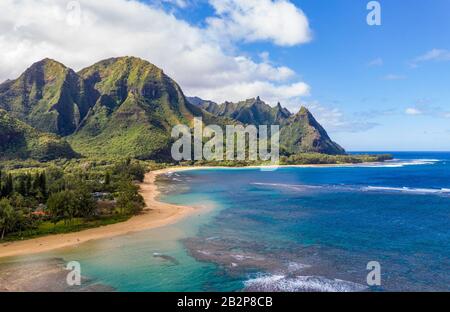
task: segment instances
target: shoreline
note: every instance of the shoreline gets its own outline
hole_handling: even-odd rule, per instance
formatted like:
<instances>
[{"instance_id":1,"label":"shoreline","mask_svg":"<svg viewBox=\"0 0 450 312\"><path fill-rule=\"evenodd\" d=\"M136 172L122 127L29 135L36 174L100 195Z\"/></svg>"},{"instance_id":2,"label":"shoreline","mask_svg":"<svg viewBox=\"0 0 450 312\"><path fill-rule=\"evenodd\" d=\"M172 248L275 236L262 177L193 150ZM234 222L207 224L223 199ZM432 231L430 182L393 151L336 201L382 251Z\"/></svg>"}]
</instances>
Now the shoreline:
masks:
<instances>
[{"instance_id":1,"label":"shoreline","mask_svg":"<svg viewBox=\"0 0 450 312\"><path fill-rule=\"evenodd\" d=\"M144 199L146 207L140 215L134 216L126 221L70 233L51 235L19 241L4 243L0 244L0 259L2 258L36 254L62 248L75 246L89 241L113 237L160 227L173 224L193 214L198 208L182 205L176 205L162 202L157 199L160 193L158 186L154 183L158 175L175 172L195 170L226 169L232 170L241 169L266 169L270 170L274 168L273 166L254 166L236 167L214 166L181 166L179 167L170 167L148 172L145 176L144 182L140 184L140 193ZM309 168L351 166L351 164L323 164L321 165L294 165L274 166L277 168Z\"/></svg>"},{"instance_id":2,"label":"shoreline","mask_svg":"<svg viewBox=\"0 0 450 312\"><path fill-rule=\"evenodd\" d=\"M71 233L50 235L26 240L3 243L0 246L0 258L12 257L35 254L62 248L74 246L93 240L108 238L160 227L173 224L192 214L199 209L191 206L176 205L162 202L157 199L160 193L155 182L157 176L177 170L173 168L166 168L164 169L148 172L145 176L144 182L140 184L140 194L143 196L146 206L141 214L132 217L127 221Z\"/></svg>"}]
</instances>

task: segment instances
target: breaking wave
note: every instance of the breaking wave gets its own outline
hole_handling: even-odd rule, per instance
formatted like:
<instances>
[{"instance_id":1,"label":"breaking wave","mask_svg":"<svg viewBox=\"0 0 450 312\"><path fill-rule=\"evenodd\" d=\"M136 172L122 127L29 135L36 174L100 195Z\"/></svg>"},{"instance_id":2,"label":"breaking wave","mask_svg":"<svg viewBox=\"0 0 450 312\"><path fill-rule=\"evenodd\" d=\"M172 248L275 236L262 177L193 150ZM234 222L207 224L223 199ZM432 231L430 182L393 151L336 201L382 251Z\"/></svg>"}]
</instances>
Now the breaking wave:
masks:
<instances>
[{"instance_id":1,"label":"breaking wave","mask_svg":"<svg viewBox=\"0 0 450 312\"><path fill-rule=\"evenodd\" d=\"M329 279L317 276L303 276L287 277L283 275L262 274L254 278L248 280L244 282L245 288L246 291L273 292L355 292L367 290L366 286L348 281L336 279Z\"/></svg>"},{"instance_id":2,"label":"breaking wave","mask_svg":"<svg viewBox=\"0 0 450 312\"><path fill-rule=\"evenodd\" d=\"M293 184L271 183L251 183L254 185L267 186L287 189L291 189L299 191L315 190L336 191L354 191L377 192L394 192L401 193L422 194L449 195L450 197L450 188L442 188L438 189L428 188L398 187L376 186L364 186L364 187L352 185L347 186L345 185L297 185Z\"/></svg>"},{"instance_id":3,"label":"breaking wave","mask_svg":"<svg viewBox=\"0 0 450 312\"><path fill-rule=\"evenodd\" d=\"M437 189L425 188L421 188L399 187L383 187L373 186L369 186L362 189L365 191L370 191L391 192L396 192L422 194L446 194L450 195L450 189L446 188Z\"/></svg>"},{"instance_id":4,"label":"breaking wave","mask_svg":"<svg viewBox=\"0 0 450 312\"><path fill-rule=\"evenodd\" d=\"M444 160L436 159L421 159L405 160L393 159L395 160L391 160L383 162L370 164L356 164L351 167L355 167L374 168L398 168L407 166L428 165L432 165L442 161Z\"/></svg>"}]
</instances>

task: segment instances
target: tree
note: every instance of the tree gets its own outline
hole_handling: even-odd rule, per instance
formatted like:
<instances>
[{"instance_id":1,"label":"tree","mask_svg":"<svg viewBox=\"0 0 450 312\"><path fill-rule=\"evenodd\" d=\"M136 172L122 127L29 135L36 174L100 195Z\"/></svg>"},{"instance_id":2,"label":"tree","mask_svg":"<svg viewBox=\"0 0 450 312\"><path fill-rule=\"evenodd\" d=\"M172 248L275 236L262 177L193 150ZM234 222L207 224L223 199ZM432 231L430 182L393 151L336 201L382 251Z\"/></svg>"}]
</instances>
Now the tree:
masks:
<instances>
[{"instance_id":1,"label":"tree","mask_svg":"<svg viewBox=\"0 0 450 312\"><path fill-rule=\"evenodd\" d=\"M145 167L138 163L131 163L130 159L125 160L127 161L117 163L114 167L113 170L113 174L117 176L126 177L124 178L129 178L132 180L143 181L145 175L146 169Z\"/></svg>"},{"instance_id":2,"label":"tree","mask_svg":"<svg viewBox=\"0 0 450 312\"><path fill-rule=\"evenodd\" d=\"M11 174L8 174L6 181L6 182L3 188L2 195L6 197L12 194L13 190L14 190L13 183L13 179Z\"/></svg>"},{"instance_id":3,"label":"tree","mask_svg":"<svg viewBox=\"0 0 450 312\"><path fill-rule=\"evenodd\" d=\"M36 173L34 176L32 183L32 193L34 194L38 194L36 193L40 192L40 182L39 173Z\"/></svg>"},{"instance_id":4,"label":"tree","mask_svg":"<svg viewBox=\"0 0 450 312\"><path fill-rule=\"evenodd\" d=\"M51 194L47 201L47 209L51 216L54 224L62 220L70 222L74 217L90 217L94 215L96 210L96 203L87 186L81 183L75 190L66 190Z\"/></svg>"},{"instance_id":5,"label":"tree","mask_svg":"<svg viewBox=\"0 0 450 312\"><path fill-rule=\"evenodd\" d=\"M19 176L19 181L17 187L17 193L18 193L24 196L27 196L26 182L24 177L22 175L20 178Z\"/></svg>"},{"instance_id":6,"label":"tree","mask_svg":"<svg viewBox=\"0 0 450 312\"><path fill-rule=\"evenodd\" d=\"M6 234L13 230L18 220L18 214L16 213L9 200L5 198L4 198L0 200L0 225L1 239L3 239L5 235Z\"/></svg>"},{"instance_id":7,"label":"tree","mask_svg":"<svg viewBox=\"0 0 450 312\"><path fill-rule=\"evenodd\" d=\"M92 194L89 190L88 186L85 184L81 184L74 190L74 194L76 199L76 208L75 215L78 217L91 217L95 214L97 206L95 200L92 195Z\"/></svg>"},{"instance_id":8,"label":"tree","mask_svg":"<svg viewBox=\"0 0 450 312\"><path fill-rule=\"evenodd\" d=\"M107 186L109 186L111 182L111 178L110 173L111 172L107 171L105 176L105 180L104 184Z\"/></svg>"},{"instance_id":9,"label":"tree","mask_svg":"<svg viewBox=\"0 0 450 312\"><path fill-rule=\"evenodd\" d=\"M39 180L40 190L45 199L46 197L47 199L47 181L45 172L42 172L39 176Z\"/></svg>"},{"instance_id":10,"label":"tree","mask_svg":"<svg viewBox=\"0 0 450 312\"><path fill-rule=\"evenodd\" d=\"M144 206L144 202L143 197L138 193L139 187L135 185L131 182L126 180L124 180L119 183L117 197L117 207L122 214L136 214L142 211Z\"/></svg>"},{"instance_id":11,"label":"tree","mask_svg":"<svg viewBox=\"0 0 450 312\"><path fill-rule=\"evenodd\" d=\"M28 195L31 193L32 189L32 177L30 173L28 172L25 179L26 183L27 196Z\"/></svg>"},{"instance_id":12,"label":"tree","mask_svg":"<svg viewBox=\"0 0 450 312\"><path fill-rule=\"evenodd\" d=\"M70 222L76 215L76 199L75 195L73 191L66 191L68 190L59 192L50 195L47 201L47 209L51 216L52 220L54 224L62 220Z\"/></svg>"}]
</instances>

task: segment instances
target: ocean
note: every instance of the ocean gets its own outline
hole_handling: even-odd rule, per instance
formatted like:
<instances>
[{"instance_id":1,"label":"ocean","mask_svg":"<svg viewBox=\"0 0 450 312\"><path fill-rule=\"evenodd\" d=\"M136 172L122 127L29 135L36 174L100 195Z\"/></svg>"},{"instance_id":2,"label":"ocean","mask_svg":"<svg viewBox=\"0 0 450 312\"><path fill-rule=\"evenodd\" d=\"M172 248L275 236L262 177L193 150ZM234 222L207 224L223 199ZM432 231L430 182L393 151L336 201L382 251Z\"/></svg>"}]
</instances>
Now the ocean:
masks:
<instances>
[{"instance_id":1,"label":"ocean","mask_svg":"<svg viewBox=\"0 0 450 312\"><path fill-rule=\"evenodd\" d=\"M196 214L173 225L118 237L89 242L78 246L36 256L15 258L14 261L57 258L80 262L83 274L95 282L111 286L120 291L450 291L450 153L426 152L394 152L395 160L381 164L312 168L282 168L270 172L257 169L207 169L170 173L157 179L162 191L161 200L172 203L205 207ZM367 285L368 262L379 262L381 285Z\"/></svg>"}]
</instances>

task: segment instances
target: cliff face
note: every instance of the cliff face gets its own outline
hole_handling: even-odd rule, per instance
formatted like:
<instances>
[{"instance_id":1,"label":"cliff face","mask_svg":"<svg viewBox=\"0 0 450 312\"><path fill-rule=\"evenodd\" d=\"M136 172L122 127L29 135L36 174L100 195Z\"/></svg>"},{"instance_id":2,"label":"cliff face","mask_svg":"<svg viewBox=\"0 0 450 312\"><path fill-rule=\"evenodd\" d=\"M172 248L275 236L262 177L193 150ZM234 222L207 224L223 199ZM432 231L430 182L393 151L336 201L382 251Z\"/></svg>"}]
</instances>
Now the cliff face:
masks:
<instances>
[{"instance_id":1,"label":"cliff face","mask_svg":"<svg viewBox=\"0 0 450 312\"><path fill-rule=\"evenodd\" d=\"M298 113L290 117L285 126L281 128L280 135L280 143L288 153L292 154L310 152L315 152L334 155L345 154L345 150L336 143L331 140L324 128L320 125L309 111L303 106Z\"/></svg>"},{"instance_id":2,"label":"cliff face","mask_svg":"<svg viewBox=\"0 0 450 312\"><path fill-rule=\"evenodd\" d=\"M280 125L280 143L284 151L289 154L312 152L331 154L345 154L345 150L336 143L332 141L325 130L305 107L302 107L298 113L294 115L284 108L279 103L274 108L264 103L259 97L255 99L250 99L236 103L226 102L222 104L217 104L210 101L204 101L199 98L189 98L193 103L213 114L217 116L228 117L238 121L244 124L265 125Z\"/></svg>"},{"instance_id":3,"label":"cliff face","mask_svg":"<svg viewBox=\"0 0 450 312\"><path fill-rule=\"evenodd\" d=\"M0 109L0 160L13 159L25 159L29 158L46 161L61 158L72 158L78 156L66 141L53 134L43 133L26 124L15 118L10 116L5 110Z\"/></svg>"},{"instance_id":4,"label":"cliff face","mask_svg":"<svg viewBox=\"0 0 450 312\"><path fill-rule=\"evenodd\" d=\"M224 117L228 117L245 124L261 125L278 124L280 125L285 123L292 114L286 109L279 104L275 107L272 107L267 104L258 97L236 103L226 102L220 105L211 101L204 101L198 98L188 98L192 103L217 116Z\"/></svg>"},{"instance_id":5,"label":"cliff face","mask_svg":"<svg viewBox=\"0 0 450 312\"><path fill-rule=\"evenodd\" d=\"M160 69L148 62L134 57L122 57L101 61L77 73L54 60L46 59L34 64L17 79L0 84L0 107L6 110L12 117L16 118L40 131L50 132L62 136L67 136L72 145L80 152L87 155L117 155L134 157L151 158L167 150L170 142L170 129L177 124L190 124L194 116L202 116L207 121L212 121L213 116L187 102L180 87Z\"/></svg>"},{"instance_id":6,"label":"cliff face","mask_svg":"<svg viewBox=\"0 0 450 312\"><path fill-rule=\"evenodd\" d=\"M147 159L169 159L172 140L170 136L173 126L180 124L191 126L194 116L202 117L205 124L217 124L223 126L227 124L281 125L281 143L287 153L316 152L335 154L344 153L343 149L331 140L325 131L306 108L294 115L280 105L272 107L263 102L259 97L235 103L227 102L220 104L198 98L186 98L178 84L164 73L163 70L144 60L133 57L121 57L104 60L84 69L77 73L60 63L50 59L45 59L34 64L15 80L5 82L0 85L0 109L4 109L3 114L29 133L35 130L34 138L41 136L50 137L48 133L53 133L52 139L65 146L65 140L58 141L60 137L65 137L76 151L84 155L133 157ZM12 142L21 140L3 127L4 141ZM72 153L64 147L65 153Z\"/></svg>"},{"instance_id":7,"label":"cliff face","mask_svg":"<svg viewBox=\"0 0 450 312\"><path fill-rule=\"evenodd\" d=\"M80 78L74 71L55 61L48 58L34 64L29 68L17 79L12 81L8 81L0 85L0 108L5 109L11 116L19 119L42 131L54 133L63 136L73 133L89 109L90 104L86 97L83 86L83 82Z\"/></svg>"}]
</instances>

